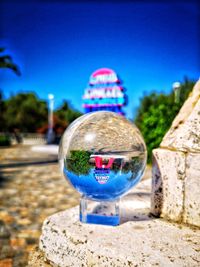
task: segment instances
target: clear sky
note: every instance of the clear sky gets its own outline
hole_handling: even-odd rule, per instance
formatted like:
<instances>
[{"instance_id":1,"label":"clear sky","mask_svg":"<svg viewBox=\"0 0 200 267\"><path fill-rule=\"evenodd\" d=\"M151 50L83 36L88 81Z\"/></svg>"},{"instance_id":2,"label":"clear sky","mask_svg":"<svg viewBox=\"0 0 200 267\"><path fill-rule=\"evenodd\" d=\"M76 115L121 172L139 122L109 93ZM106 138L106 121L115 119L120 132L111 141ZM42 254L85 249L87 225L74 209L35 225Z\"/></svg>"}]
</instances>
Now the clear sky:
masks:
<instances>
[{"instance_id":1,"label":"clear sky","mask_svg":"<svg viewBox=\"0 0 200 267\"><path fill-rule=\"evenodd\" d=\"M123 81L129 98L129 103L125 110L129 118L133 118L133 113L139 104L140 96L153 90L167 92L171 89L172 83L176 81L182 81L185 74L191 78L198 79L200 75L200 6L197 1L140 1L84 1L35 1L17 2L1 1L0 8L1 27L0 46L7 47L7 52L13 56L13 60L19 65L22 73L21 78L8 70L0 70L0 85L6 98L19 91L35 91L40 98L45 99L49 93L53 93L55 97L55 103L58 108L64 98L69 100L76 109L82 111L82 95L92 72L99 68L106 67L115 70Z\"/></svg>"}]
</instances>

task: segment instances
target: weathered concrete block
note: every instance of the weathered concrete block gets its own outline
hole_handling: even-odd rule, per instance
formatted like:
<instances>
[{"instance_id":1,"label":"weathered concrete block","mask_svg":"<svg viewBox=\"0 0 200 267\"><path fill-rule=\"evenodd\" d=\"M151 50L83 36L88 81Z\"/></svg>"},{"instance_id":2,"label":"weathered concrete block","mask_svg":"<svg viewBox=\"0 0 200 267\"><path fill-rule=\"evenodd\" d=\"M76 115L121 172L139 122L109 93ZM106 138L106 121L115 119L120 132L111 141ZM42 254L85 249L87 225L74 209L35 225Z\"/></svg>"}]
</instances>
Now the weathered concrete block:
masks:
<instances>
[{"instance_id":1,"label":"weathered concrete block","mask_svg":"<svg viewBox=\"0 0 200 267\"><path fill-rule=\"evenodd\" d=\"M199 136L200 130L200 79L196 84L192 92L182 107L179 113L173 122L171 127L163 139L161 143L160 147L174 149L182 151L200 152L200 134Z\"/></svg>"},{"instance_id":2,"label":"weathered concrete block","mask_svg":"<svg viewBox=\"0 0 200 267\"><path fill-rule=\"evenodd\" d=\"M37 248L33 248L35 249L29 253L28 266L29 267L50 267L53 265L50 265L44 256L44 253L36 247Z\"/></svg>"},{"instance_id":3,"label":"weathered concrete block","mask_svg":"<svg viewBox=\"0 0 200 267\"><path fill-rule=\"evenodd\" d=\"M175 221L181 221L183 213L184 189L185 167L185 154L181 152L176 151L172 151L164 149L155 149L153 152L153 171L152 184L151 207L151 211L154 215L158 216L160 215L165 218Z\"/></svg>"},{"instance_id":4,"label":"weathered concrete block","mask_svg":"<svg viewBox=\"0 0 200 267\"><path fill-rule=\"evenodd\" d=\"M133 219L117 227L83 224L78 221L78 207L55 214L46 219L44 223L40 243L40 248L44 253L45 257L49 260L52 266L68 267L72 266L81 267L109 267L136 266L140 267L151 266L158 266L166 267L171 266L175 267L184 266L199 266L200 258L198 241L200 238L200 231L195 231L185 226L179 227L175 224L170 223L166 221L149 217L143 220ZM30 266L46 266L44 265L37 265L37 262L42 263L35 258L35 261L30 262ZM43 257L38 254L37 258Z\"/></svg>"},{"instance_id":5,"label":"weathered concrete block","mask_svg":"<svg viewBox=\"0 0 200 267\"><path fill-rule=\"evenodd\" d=\"M152 190L152 201L151 205L153 214L176 221L185 222L194 225L200 226L200 175L200 169L199 165L200 159L200 79L194 87L192 92L184 104L179 113L174 120L170 129L164 137L159 149L154 150L153 157L154 155Z\"/></svg>"},{"instance_id":6,"label":"weathered concrete block","mask_svg":"<svg viewBox=\"0 0 200 267\"><path fill-rule=\"evenodd\" d=\"M199 226L200 228L200 154L191 153L187 155L186 160L186 168L185 187L184 208L184 222L194 225Z\"/></svg>"}]
</instances>

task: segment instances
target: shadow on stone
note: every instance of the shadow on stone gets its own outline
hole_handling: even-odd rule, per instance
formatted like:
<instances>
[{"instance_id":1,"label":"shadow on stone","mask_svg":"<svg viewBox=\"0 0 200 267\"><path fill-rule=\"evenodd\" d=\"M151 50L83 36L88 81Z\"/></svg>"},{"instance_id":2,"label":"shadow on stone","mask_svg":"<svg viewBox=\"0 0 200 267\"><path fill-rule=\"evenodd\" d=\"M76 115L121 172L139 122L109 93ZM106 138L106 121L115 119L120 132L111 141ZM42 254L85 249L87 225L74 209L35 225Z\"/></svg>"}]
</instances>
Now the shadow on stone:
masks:
<instances>
[{"instance_id":1,"label":"shadow on stone","mask_svg":"<svg viewBox=\"0 0 200 267\"><path fill-rule=\"evenodd\" d=\"M134 211L134 207L129 213L127 209L124 213L123 215L123 211L122 209L122 214L120 222L120 226L121 225L128 222L133 221L146 221L156 219L150 212L150 209L146 208L142 209L135 209Z\"/></svg>"},{"instance_id":2,"label":"shadow on stone","mask_svg":"<svg viewBox=\"0 0 200 267\"><path fill-rule=\"evenodd\" d=\"M120 225L130 221L146 221L155 219L155 217L151 214L150 205L151 194L152 193L148 192L136 191L138 192L131 192L121 200L121 214Z\"/></svg>"},{"instance_id":3,"label":"shadow on stone","mask_svg":"<svg viewBox=\"0 0 200 267\"><path fill-rule=\"evenodd\" d=\"M131 198L133 197L134 199L135 196L140 197L144 199L146 199L150 200L151 194L150 192L132 192L127 195Z\"/></svg>"},{"instance_id":4,"label":"shadow on stone","mask_svg":"<svg viewBox=\"0 0 200 267\"><path fill-rule=\"evenodd\" d=\"M154 216L159 217L160 217L162 211L163 205L163 182L161 178L161 173L158 162L157 161L155 152L153 150L153 159L152 178L152 185L151 204L151 211Z\"/></svg>"}]
</instances>

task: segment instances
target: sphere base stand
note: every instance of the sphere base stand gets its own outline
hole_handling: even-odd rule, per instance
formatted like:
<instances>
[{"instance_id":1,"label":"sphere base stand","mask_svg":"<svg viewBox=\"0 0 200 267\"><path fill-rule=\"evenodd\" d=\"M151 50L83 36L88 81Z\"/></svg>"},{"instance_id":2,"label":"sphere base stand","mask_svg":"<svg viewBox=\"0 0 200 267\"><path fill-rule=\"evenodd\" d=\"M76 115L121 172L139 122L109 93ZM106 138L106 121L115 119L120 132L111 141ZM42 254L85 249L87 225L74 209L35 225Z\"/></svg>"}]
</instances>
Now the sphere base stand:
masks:
<instances>
[{"instance_id":1,"label":"sphere base stand","mask_svg":"<svg viewBox=\"0 0 200 267\"><path fill-rule=\"evenodd\" d=\"M120 224L120 199L118 199L114 201L96 201L88 199L85 197L83 195L80 201L80 221L84 223L88 223L105 225L116 226Z\"/></svg>"}]
</instances>

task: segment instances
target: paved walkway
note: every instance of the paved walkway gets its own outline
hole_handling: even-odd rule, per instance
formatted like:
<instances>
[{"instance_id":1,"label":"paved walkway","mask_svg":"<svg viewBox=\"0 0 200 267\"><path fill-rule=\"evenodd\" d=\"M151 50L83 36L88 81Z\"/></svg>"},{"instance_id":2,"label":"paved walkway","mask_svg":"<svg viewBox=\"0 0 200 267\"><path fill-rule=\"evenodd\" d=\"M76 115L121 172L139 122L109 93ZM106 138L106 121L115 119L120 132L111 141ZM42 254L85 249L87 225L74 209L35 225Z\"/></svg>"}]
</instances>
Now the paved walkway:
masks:
<instances>
[{"instance_id":1,"label":"paved walkway","mask_svg":"<svg viewBox=\"0 0 200 267\"><path fill-rule=\"evenodd\" d=\"M65 180L60 174L56 155L50 155L32 151L30 146L15 146L17 147L5 148L0 148L0 218L6 225L11 233L11 248L4 246L7 249L2 249L0 259L0 266L26 266L28 251L32 250L37 243L40 235L43 221L48 216L59 211L67 209L78 204L78 200L79 196ZM13 249L12 253L9 251Z\"/></svg>"},{"instance_id":2,"label":"paved walkway","mask_svg":"<svg viewBox=\"0 0 200 267\"><path fill-rule=\"evenodd\" d=\"M0 148L0 218L6 225L11 234L10 239L10 246L7 241L3 243L0 259L0 267L19 266L26 266L28 253L38 244L38 239L41 233L41 227L43 222L46 217L55 213L72 207L78 204L79 200L79 195L65 180L60 173L57 161L57 156L54 152L50 155L46 153L42 153L37 150L29 146L21 146L23 145L9 148ZM148 168L146 173L145 178L150 177L150 168ZM0 223L0 233L3 226Z\"/></svg>"}]
</instances>

